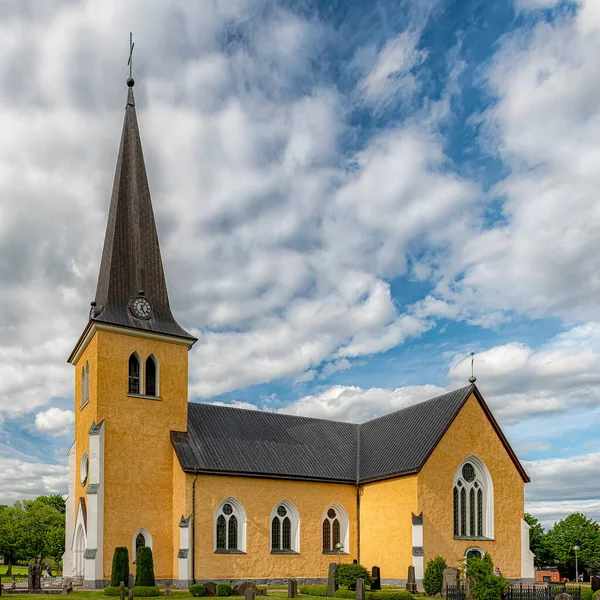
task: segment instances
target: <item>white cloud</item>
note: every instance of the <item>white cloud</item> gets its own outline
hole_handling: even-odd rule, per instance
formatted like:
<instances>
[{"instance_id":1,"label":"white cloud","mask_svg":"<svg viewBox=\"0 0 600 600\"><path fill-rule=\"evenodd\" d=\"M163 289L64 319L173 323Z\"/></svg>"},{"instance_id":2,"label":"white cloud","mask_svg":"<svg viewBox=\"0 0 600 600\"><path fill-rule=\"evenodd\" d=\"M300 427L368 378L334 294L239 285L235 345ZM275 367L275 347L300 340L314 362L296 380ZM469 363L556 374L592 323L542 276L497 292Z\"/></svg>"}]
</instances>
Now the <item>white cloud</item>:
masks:
<instances>
[{"instance_id":1,"label":"white cloud","mask_svg":"<svg viewBox=\"0 0 600 600\"><path fill-rule=\"evenodd\" d=\"M3 458L0 473L0 504L12 504L15 500L33 499L40 495L64 494L68 493L68 468L63 465L52 465L40 463L26 462L17 459Z\"/></svg>"},{"instance_id":2,"label":"white cloud","mask_svg":"<svg viewBox=\"0 0 600 600\"><path fill-rule=\"evenodd\" d=\"M52 407L47 410L36 414L34 426L36 430L54 437L69 435L73 436L74 414L72 410L64 410L56 407Z\"/></svg>"}]
</instances>

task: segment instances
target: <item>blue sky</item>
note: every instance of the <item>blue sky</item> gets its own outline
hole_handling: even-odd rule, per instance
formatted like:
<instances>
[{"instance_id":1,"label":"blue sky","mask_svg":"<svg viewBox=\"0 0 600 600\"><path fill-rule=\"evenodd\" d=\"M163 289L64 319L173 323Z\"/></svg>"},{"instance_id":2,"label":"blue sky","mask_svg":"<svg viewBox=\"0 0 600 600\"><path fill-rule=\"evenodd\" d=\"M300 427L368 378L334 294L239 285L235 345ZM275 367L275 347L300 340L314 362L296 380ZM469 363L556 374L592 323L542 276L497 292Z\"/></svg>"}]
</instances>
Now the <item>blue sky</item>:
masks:
<instances>
[{"instance_id":1,"label":"blue sky","mask_svg":"<svg viewBox=\"0 0 600 600\"><path fill-rule=\"evenodd\" d=\"M0 454L7 466L0 474L0 502L66 490L66 452L72 440L73 375L65 360L83 328L94 292L123 113L129 30L134 30L138 114L172 306L180 323L200 337L190 356L190 400L227 403L360 422L466 384L473 350L478 384L533 479L527 490L527 508L547 525L577 509L600 520L598 471L600 411L599 210L600 97L600 7L592 0L557 2L550 0L303 1L225 0L195 5L184 2L53 2L9 0L0 6L0 310Z\"/></svg>"}]
</instances>

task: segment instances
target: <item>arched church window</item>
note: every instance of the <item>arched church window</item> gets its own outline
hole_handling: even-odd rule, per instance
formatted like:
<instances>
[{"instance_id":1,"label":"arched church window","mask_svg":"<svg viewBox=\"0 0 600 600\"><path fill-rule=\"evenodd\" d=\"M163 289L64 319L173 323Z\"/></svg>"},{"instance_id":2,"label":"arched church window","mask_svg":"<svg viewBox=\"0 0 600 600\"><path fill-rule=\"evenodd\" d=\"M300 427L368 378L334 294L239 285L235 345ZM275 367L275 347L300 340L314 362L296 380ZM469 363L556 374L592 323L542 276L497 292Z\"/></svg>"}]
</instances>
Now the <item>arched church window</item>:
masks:
<instances>
[{"instance_id":1,"label":"arched church window","mask_svg":"<svg viewBox=\"0 0 600 600\"><path fill-rule=\"evenodd\" d=\"M486 538L493 539L494 518L493 489L492 479L486 466L479 458L472 456L464 461L457 470L454 477L453 498L453 516L454 524L453 531L455 537L470 538Z\"/></svg>"},{"instance_id":2,"label":"arched church window","mask_svg":"<svg viewBox=\"0 0 600 600\"><path fill-rule=\"evenodd\" d=\"M89 364L90 363L86 362L85 369L85 402L86 404L89 400Z\"/></svg>"},{"instance_id":3,"label":"arched church window","mask_svg":"<svg viewBox=\"0 0 600 600\"><path fill-rule=\"evenodd\" d=\"M245 552L246 546L246 516L245 511L240 502L230 497L223 500L217 507L215 514L215 552Z\"/></svg>"},{"instance_id":4,"label":"arched church window","mask_svg":"<svg viewBox=\"0 0 600 600\"><path fill-rule=\"evenodd\" d=\"M80 406L82 406L86 403L85 396L85 387L86 389L85 380L85 369L86 368L82 367L81 372L81 385L80 396L81 394L80 402Z\"/></svg>"},{"instance_id":5,"label":"arched church window","mask_svg":"<svg viewBox=\"0 0 600 600\"><path fill-rule=\"evenodd\" d=\"M299 515L295 506L287 500L283 500L275 506L271 514L271 552L288 552L290 553L299 552Z\"/></svg>"},{"instance_id":6,"label":"arched church window","mask_svg":"<svg viewBox=\"0 0 600 600\"><path fill-rule=\"evenodd\" d=\"M135 531L132 538L132 558L134 563L137 558L137 552L138 548L144 547L148 547L152 549L152 537L148 530L142 527Z\"/></svg>"},{"instance_id":7,"label":"arched church window","mask_svg":"<svg viewBox=\"0 0 600 600\"><path fill-rule=\"evenodd\" d=\"M158 368L157 361L154 355L150 355L146 360L145 369L145 395L150 396L158 396Z\"/></svg>"},{"instance_id":8,"label":"arched church window","mask_svg":"<svg viewBox=\"0 0 600 600\"><path fill-rule=\"evenodd\" d=\"M136 536L136 559L137 557L137 552L139 548L147 546L146 545L145 538L143 534L141 533Z\"/></svg>"},{"instance_id":9,"label":"arched church window","mask_svg":"<svg viewBox=\"0 0 600 600\"><path fill-rule=\"evenodd\" d=\"M338 553L338 544L341 544L341 551L345 553L349 552L348 544L349 540L348 531L348 517L346 512L342 505L336 502L327 507L324 512L322 519L323 523L323 544L322 548L324 553L331 552Z\"/></svg>"},{"instance_id":10,"label":"arched church window","mask_svg":"<svg viewBox=\"0 0 600 600\"><path fill-rule=\"evenodd\" d=\"M128 389L128 393L133 394L140 394L140 361L139 357L137 353L133 353L129 358L129 372Z\"/></svg>"}]
</instances>

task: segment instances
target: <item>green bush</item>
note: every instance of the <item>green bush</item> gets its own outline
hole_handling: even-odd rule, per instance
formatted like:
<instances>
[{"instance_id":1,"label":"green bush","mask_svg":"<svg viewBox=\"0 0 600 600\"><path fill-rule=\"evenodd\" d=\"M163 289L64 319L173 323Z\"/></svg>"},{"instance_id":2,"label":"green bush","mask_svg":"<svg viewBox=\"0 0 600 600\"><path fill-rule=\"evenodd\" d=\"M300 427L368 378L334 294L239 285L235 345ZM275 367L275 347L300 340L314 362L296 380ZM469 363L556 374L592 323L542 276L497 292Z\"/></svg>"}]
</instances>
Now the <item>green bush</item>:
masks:
<instances>
[{"instance_id":1,"label":"green bush","mask_svg":"<svg viewBox=\"0 0 600 600\"><path fill-rule=\"evenodd\" d=\"M356 597L356 593L357 592L342 588L335 591L334 596L340 598L346 598L355 599Z\"/></svg>"},{"instance_id":2,"label":"green bush","mask_svg":"<svg viewBox=\"0 0 600 600\"><path fill-rule=\"evenodd\" d=\"M135 594L135 588L140 587L155 587L155 581L153 559L151 547L141 547L137 549L136 562L136 577L134 591Z\"/></svg>"},{"instance_id":3,"label":"green bush","mask_svg":"<svg viewBox=\"0 0 600 600\"><path fill-rule=\"evenodd\" d=\"M426 566L422 583L427 595L432 596L442 591L443 581L443 571L447 568L447 564L444 558L440 556L436 556L428 562Z\"/></svg>"},{"instance_id":4,"label":"green bush","mask_svg":"<svg viewBox=\"0 0 600 600\"><path fill-rule=\"evenodd\" d=\"M595 592L594 592L592 597L593 599L594 600L600 600L600 590L599 590Z\"/></svg>"},{"instance_id":5,"label":"green bush","mask_svg":"<svg viewBox=\"0 0 600 600\"><path fill-rule=\"evenodd\" d=\"M194 584L189 586L189 591L192 596L197 597L201 597L205 596L205 588L203 584Z\"/></svg>"},{"instance_id":6,"label":"green bush","mask_svg":"<svg viewBox=\"0 0 600 600\"><path fill-rule=\"evenodd\" d=\"M133 593L134 597L156 597L161 595L159 588L155 586L141 586L135 585L133 589ZM138 551L138 558L139 556L139 549Z\"/></svg>"},{"instance_id":7,"label":"green bush","mask_svg":"<svg viewBox=\"0 0 600 600\"><path fill-rule=\"evenodd\" d=\"M399 591L390 591L368 592L366 595L367 600L413 600L413 596L410 592L401 590Z\"/></svg>"},{"instance_id":8,"label":"green bush","mask_svg":"<svg viewBox=\"0 0 600 600\"><path fill-rule=\"evenodd\" d=\"M104 595L109 596L119 597L120 595L120 585L118 586L112 586L112 585L104 588ZM128 588L126 586L125 588L125 595L127 596L129 592Z\"/></svg>"},{"instance_id":9,"label":"green bush","mask_svg":"<svg viewBox=\"0 0 600 600\"><path fill-rule=\"evenodd\" d=\"M501 576L495 574L492 560L489 554L486 552L483 558L475 557L467 558L466 563L466 574L471 594L474 600L502 600L503 595L507 592L510 586L509 582Z\"/></svg>"},{"instance_id":10,"label":"green bush","mask_svg":"<svg viewBox=\"0 0 600 600\"><path fill-rule=\"evenodd\" d=\"M122 581L127 586L129 578L129 556L127 547L116 547L114 550L113 556L111 578L111 587L119 587Z\"/></svg>"},{"instance_id":11,"label":"green bush","mask_svg":"<svg viewBox=\"0 0 600 600\"><path fill-rule=\"evenodd\" d=\"M372 580L367 569L361 565L355 564L339 564L335 574L336 583L341 587L345 587L351 590L355 590L356 579L363 578L366 586L371 584Z\"/></svg>"},{"instance_id":12,"label":"green bush","mask_svg":"<svg viewBox=\"0 0 600 600\"><path fill-rule=\"evenodd\" d=\"M326 597L327 595L327 585L302 585L304 586L299 586L299 590L300 594L315 596L319 596Z\"/></svg>"},{"instance_id":13,"label":"green bush","mask_svg":"<svg viewBox=\"0 0 600 600\"><path fill-rule=\"evenodd\" d=\"M592 600L593 594L591 587L580 586L580 600Z\"/></svg>"},{"instance_id":14,"label":"green bush","mask_svg":"<svg viewBox=\"0 0 600 600\"><path fill-rule=\"evenodd\" d=\"M218 583L216 586L216 596L230 596L232 592L232 587L230 584L224 583Z\"/></svg>"}]
</instances>

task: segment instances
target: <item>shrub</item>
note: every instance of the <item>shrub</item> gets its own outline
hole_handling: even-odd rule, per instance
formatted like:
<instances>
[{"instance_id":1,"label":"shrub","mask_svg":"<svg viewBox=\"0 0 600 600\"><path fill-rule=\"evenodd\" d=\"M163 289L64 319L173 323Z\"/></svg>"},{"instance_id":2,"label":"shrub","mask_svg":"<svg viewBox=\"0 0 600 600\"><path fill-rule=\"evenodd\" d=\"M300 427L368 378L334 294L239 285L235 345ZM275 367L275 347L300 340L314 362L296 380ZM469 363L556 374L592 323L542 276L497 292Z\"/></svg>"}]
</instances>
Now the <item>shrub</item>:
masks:
<instances>
[{"instance_id":1,"label":"shrub","mask_svg":"<svg viewBox=\"0 0 600 600\"><path fill-rule=\"evenodd\" d=\"M351 590L341 588L335 591L334 596L340 598L346 598L355 599L356 597L356 592Z\"/></svg>"},{"instance_id":2,"label":"shrub","mask_svg":"<svg viewBox=\"0 0 600 600\"><path fill-rule=\"evenodd\" d=\"M111 578L111 587L119 587L122 581L127 586L129 578L129 556L127 547L116 547L114 550L113 556Z\"/></svg>"},{"instance_id":3,"label":"shrub","mask_svg":"<svg viewBox=\"0 0 600 600\"><path fill-rule=\"evenodd\" d=\"M104 595L109 596L119 597L120 595L120 585L118 586L113 586L111 585L104 588ZM128 588L126 586L125 589L125 595L127 596L129 592Z\"/></svg>"},{"instance_id":4,"label":"shrub","mask_svg":"<svg viewBox=\"0 0 600 600\"><path fill-rule=\"evenodd\" d=\"M592 600L593 594L594 594L591 589L591 587L580 586L580 600Z\"/></svg>"},{"instance_id":5,"label":"shrub","mask_svg":"<svg viewBox=\"0 0 600 600\"><path fill-rule=\"evenodd\" d=\"M365 587L371 584L372 580L368 571L362 565L354 564L339 564L335 576L336 582L339 586L347 588L351 590L355 590L356 579L363 578L365 582Z\"/></svg>"},{"instance_id":6,"label":"shrub","mask_svg":"<svg viewBox=\"0 0 600 600\"><path fill-rule=\"evenodd\" d=\"M203 584L194 584L189 586L189 591L192 596L197 597L201 597L205 596L205 588Z\"/></svg>"},{"instance_id":7,"label":"shrub","mask_svg":"<svg viewBox=\"0 0 600 600\"><path fill-rule=\"evenodd\" d=\"M155 586L140 586L136 585L133 589L133 593L134 597L156 597L161 595L159 588ZM139 549L138 551L138 558L139 556Z\"/></svg>"},{"instance_id":8,"label":"shrub","mask_svg":"<svg viewBox=\"0 0 600 600\"><path fill-rule=\"evenodd\" d=\"M442 591L443 581L443 571L447 568L447 564L444 558L440 556L436 556L427 563L423 579L423 586L427 595L432 596Z\"/></svg>"},{"instance_id":9,"label":"shrub","mask_svg":"<svg viewBox=\"0 0 600 600\"><path fill-rule=\"evenodd\" d=\"M315 596L319 596L326 597L327 595L327 585L321 585L315 584L317 585L307 585L299 586L299 590L300 594Z\"/></svg>"},{"instance_id":10,"label":"shrub","mask_svg":"<svg viewBox=\"0 0 600 600\"><path fill-rule=\"evenodd\" d=\"M508 590L510 586L509 582L501 576L495 574L493 564L490 556L487 552L483 558L475 557L467 558L466 563L466 574L471 594L474 600L501 600L503 596Z\"/></svg>"},{"instance_id":11,"label":"shrub","mask_svg":"<svg viewBox=\"0 0 600 600\"><path fill-rule=\"evenodd\" d=\"M232 587L230 584L224 583L218 583L216 586L216 596L230 596L232 592Z\"/></svg>"},{"instance_id":12,"label":"shrub","mask_svg":"<svg viewBox=\"0 0 600 600\"><path fill-rule=\"evenodd\" d=\"M600 590L599 590L595 592L594 592L592 597L593 599L594 600L600 600Z\"/></svg>"},{"instance_id":13,"label":"shrub","mask_svg":"<svg viewBox=\"0 0 600 600\"><path fill-rule=\"evenodd\" d=\"M155 581L153 559L151 547L141 547L137 549L136 564L137 564L136 571L136 577L134 591L135 594L135 588L140 587L153 587L156 585Z\"/></svg>"},{"instance_id":14,"label":"shrub","mask_svg":"<svg viewBox=\"0 0 600 600\"><path fill-rule=\"evenodd\" d=\"M398 591L392 591L370 592L366 594L367 600L413 600L413 596L410 592L403 590Z\"/></svg>"}]
</instances>

